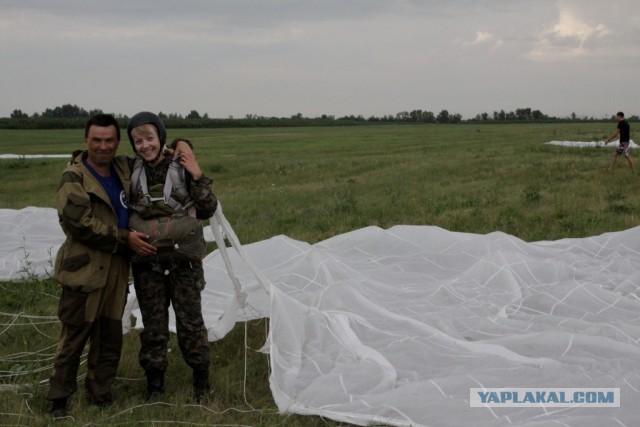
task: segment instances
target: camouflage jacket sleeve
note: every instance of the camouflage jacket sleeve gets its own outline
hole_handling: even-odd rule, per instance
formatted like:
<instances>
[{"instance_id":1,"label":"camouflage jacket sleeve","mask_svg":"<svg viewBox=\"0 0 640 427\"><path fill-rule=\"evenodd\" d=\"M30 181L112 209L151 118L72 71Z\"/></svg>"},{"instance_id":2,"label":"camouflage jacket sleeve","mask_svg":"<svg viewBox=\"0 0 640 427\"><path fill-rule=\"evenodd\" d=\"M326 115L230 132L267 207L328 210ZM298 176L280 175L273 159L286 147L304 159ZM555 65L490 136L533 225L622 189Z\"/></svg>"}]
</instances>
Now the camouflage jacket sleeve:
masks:
<instances>
[{"instance_id":1,"label":"camouflage jacket sleeve","mask_svg":"<svg viewBox=\"0 0 640 427\"><path fill-rule=\"evenodd\" d=\"M200 180L195 180L191 179L189 192L196 209L196 217L203 220L211 218L215 212L218 203L215 195L212 190L212 185L213 181L209 178L203 175Z\"/></svg>"},{"instance_id":2,"label":"camouflage jacket sleeve","mask_svg":"<svg viewBox=\"0 0 640 427\"><path fill-rule=\"evenodd\" d=\"M58 212L59 220L66 235L87 246L105 252L112 253L125 250L128 237L128 231L118 229L116 217L100 184L89 174L84 176L77 170L67 169L63 175L60 185L56 194L56 208Z\"/></svg>"}]
</instances>

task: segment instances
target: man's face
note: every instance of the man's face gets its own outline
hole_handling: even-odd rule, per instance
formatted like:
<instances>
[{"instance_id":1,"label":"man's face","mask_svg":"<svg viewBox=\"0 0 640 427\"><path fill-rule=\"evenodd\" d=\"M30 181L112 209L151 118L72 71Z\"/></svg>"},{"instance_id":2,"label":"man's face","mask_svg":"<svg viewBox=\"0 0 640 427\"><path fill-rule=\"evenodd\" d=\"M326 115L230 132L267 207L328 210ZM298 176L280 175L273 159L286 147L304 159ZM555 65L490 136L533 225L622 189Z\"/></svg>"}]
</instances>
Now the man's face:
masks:
<instances>
[{"instance_id":1,"label":"man's face","mask_svg":"<svg viewBox=\"0 0 640 427\"><path fill-rule=\"evenodd\" d=\"M95 165L99 167L105 167L110 165L115 156L119 143L115 126L112 125L107 127L92 125L89 130L85 142L87 146L88 154L88 160Z\"/></svg>"}]
</instances>

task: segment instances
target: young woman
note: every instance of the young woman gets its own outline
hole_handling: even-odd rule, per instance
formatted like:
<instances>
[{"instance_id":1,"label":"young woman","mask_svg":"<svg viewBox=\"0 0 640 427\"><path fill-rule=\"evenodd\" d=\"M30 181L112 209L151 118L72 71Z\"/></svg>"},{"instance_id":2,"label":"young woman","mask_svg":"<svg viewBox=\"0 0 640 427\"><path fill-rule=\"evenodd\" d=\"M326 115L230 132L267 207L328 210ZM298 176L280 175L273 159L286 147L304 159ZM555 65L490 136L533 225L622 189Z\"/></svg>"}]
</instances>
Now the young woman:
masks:
<instances>
[{"instance_id":1,"label":"young woman","mask_svg":"<svg viewBox=\"0 0 640 427\"><path fill-rule=\"evenodd\" d=\"M168 366L167 347L169 336L169 305L172 304L175 313L178 342L185 362L193 369L193 386L195 401L200 402L209 389L209 343L202 315L200 293L205 286L202 259L206 253L200 220L207 219L213 215L217 206L217 200L211 188L212 180L205 177L192 151L183 153L175 161L169 153L165 154L166 128L158 116L149 112L142 112L132 116L127 130L130 141L137 156L131 178L130 229L147 233L156 253L143 248L133 256L132 267L135 288L144 326L140 335L141 345L139 360L147 379L147 399L157 399L164 391L164 375ZM191 145L188 140L179 139L172 142L185 141Z\"/></svg>"}]
</instances>

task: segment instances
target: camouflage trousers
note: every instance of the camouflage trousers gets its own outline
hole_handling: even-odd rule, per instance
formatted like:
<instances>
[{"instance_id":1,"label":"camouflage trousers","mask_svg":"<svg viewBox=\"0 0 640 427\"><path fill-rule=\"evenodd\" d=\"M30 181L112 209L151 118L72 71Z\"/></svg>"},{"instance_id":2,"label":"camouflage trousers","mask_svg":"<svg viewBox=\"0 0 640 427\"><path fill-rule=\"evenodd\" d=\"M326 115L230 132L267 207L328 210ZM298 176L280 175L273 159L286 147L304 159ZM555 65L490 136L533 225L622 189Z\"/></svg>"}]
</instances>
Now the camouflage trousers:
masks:
<instances>
[{"instance_id":1,"label":"camouflage trousers","mask_svg":"<svg viewBox=\"0 0 640 427\"><path fill-rule=\"evenodd\" d=\"M139 362L142 368L146 370L150 368L166 371L168 365L167 346L170 337L169 328L169 306L172 305L175 314L178 343L185 362L192 368L198 370L208 369L210 362L210 355L208 337L202 314L201 301L201 291L204 287L204 276L201 262L191 261L177 261L168 268L157 268L162 266L145 263L133 263L132 268L135 288L144 326L140 335L141 347L139 354Z\"/></svg>"},{"instance_id":2,"label":"camouflage trousers","mask_svg":"<svg viewBox=\"0 0 640 427\"><path fill-rule=\"evenodd\" d=\"M49 389L45 398L50 400L68 397L77 391L76 381L82 354L86 343L90 343L87 359L87 373L85 379L85 389L89 398L96 401L110 398L112 384L115 379L120 359L123 340L122 333L122 318L128 291L128 262L112 263L108 282L103 288L87 293L63 287L58 306L58 316L61 322L61 337L55 357L53 374L49 381Z\"/></svg>"}]
</instances>

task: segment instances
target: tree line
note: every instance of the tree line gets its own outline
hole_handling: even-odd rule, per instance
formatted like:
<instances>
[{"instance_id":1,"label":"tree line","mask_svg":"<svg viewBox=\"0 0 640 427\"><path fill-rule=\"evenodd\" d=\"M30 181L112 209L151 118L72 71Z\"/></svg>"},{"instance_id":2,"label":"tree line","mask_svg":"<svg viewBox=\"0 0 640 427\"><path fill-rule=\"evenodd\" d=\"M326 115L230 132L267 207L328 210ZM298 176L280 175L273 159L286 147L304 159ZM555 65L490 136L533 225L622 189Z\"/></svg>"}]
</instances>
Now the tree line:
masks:
<instances>
[{"instance_id":1,"label":"tree line","mask_svg":"<svg viewBox=\"0 0 640 427\"><path fill-rule=\"evenodd\" d=\"M574 112L568 117L555 117L547 115L537 109L527 108L519 108L514 111L495 111L491 113L483 112L470 119L463 119L462 115L443 110L438 113L419 109L401 112L391 115L365 117L361 115L351 115L339 117L332 115L323 115L312 118L306 117L299 113L286 117L271 117L249 114L242 118L210 118L207 113L201 115L197 110L192 110L185 116L175 113L157 113L169 128L198 128L249 127L306 126L333 125L352 125L372 123L422 123L445 124L468 123L498 123L576 121L600 121L614 118L596 118L578 117ZM19 109L14 109L9 118L0 118L0 128L11 129L44 129L83 128L88 118L103 111L99 109L87 110L76 105L66 104L52 108L48 108L41 113L27 114ZM123 127L127 126L129 118L125 115L112 113ZM634 121L638 120L638 116L632 116L627 119Z\"/></svg>"}]
</instances>

